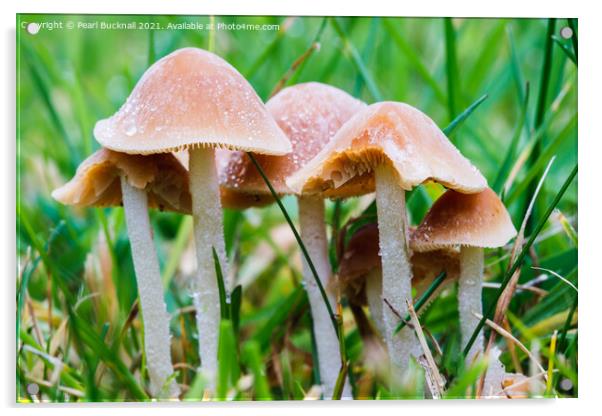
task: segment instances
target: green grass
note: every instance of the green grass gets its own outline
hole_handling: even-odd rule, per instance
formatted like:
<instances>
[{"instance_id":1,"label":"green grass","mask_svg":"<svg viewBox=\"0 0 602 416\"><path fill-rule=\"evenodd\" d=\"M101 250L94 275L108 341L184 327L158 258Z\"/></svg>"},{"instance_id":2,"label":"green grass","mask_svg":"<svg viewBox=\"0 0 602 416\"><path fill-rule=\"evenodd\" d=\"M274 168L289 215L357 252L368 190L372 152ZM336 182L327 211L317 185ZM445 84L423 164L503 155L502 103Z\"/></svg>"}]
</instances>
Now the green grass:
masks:
<instances>
[{"instance_id":1,"label":"green grass","mask_svg":"<svg viewBox=\"0 0 602 416\"><path fill-rule=\"evenodd\" d=\"M509 248L486 251L486 279L502 286L498 289L484 289L484 316L491 316L501 291L515 270L520 270L519 284L527 284L544 272L531 269L531 265L554 271L578 287L577 127L577 22L572 19L493 19L265 17L213 17L227 23L281 24L279 31L126 31L44 32L34 36L19 33L18 101L17 302L17 401L149 401L147 369L143 352L143 329L137 305L137 290L122 208L80 209L62 206L51 199L49 192L72 176L79 162L99 146L91 136L94 122L115 112L149 64L179 47L211 47L246 76L264 100L277 86L317 80L332 84L371 104L384 99L408 102L428 114L487 178L490 186L502 195L516 226L520 225L536 184L551 158L556 157L540 193L526 241L517 259L509 265ZM315 342L307 297L300 282L302 247L291 231L297 220L296 199L284 196L278 205L243 211L223 211L227 256L239 281L229 297L223 289L219 350L221 358L216 395L225 400L303 399L319 378ZM551 275L537 284L546 296L520 290L514 295L506 315L513 335L528 347L538 340L544 369L551 360L556 371L549 389L561 398L578 395L578 296L570 286ZM199 362L194 311L185 282L191 268L191 219L171 213L150 213L171 321L172 355L184 400L201 400L208 381L196 375ZM343 295L340 310L329 304L333 324L338 328L348 376L357 398L422 398L424 374L417 364L405 385L390 389L384 375L369 365L371 353ZM433 354L440 371L447 381L445 398L470 397L487 363L465 367L459 364L465 345L461 345L454 286L443 291L421 314L420 322L441 348L442 354ZM346 241L361 225L375 220L375 204L353 198L337 202L328 201L326 206L333 270L338 268L335 236L346 229ZM444 189L429 183L408 194L408 211L414 226ZM529 358L519 350L514 358L504 339L496 337L507 372L529 371ZM198 20L209 23L209 17L153 16L144 19L163 24ZM31 397L26 390L32 379L51 383L41 386L41 397ZM561 39L559 29L568 24L574 31L573 39ZM67 20L60 16L36 16L36 20ZM558 331L556 349L549 353L554 331ZM56 362L62 363L61 371L53 378ZM104 16L104 20L121 20L119 16Z\"/></svg>"}]
</instances>

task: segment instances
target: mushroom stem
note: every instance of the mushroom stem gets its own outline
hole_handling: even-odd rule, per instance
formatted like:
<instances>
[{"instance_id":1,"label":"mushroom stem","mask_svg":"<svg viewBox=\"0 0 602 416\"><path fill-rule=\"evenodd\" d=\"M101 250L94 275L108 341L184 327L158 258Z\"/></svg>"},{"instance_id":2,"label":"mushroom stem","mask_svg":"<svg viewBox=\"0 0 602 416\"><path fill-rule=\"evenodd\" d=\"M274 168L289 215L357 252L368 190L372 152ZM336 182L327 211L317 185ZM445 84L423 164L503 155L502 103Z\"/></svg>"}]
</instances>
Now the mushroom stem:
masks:
<instances>
[{"instance_id":1,"label":"mushroom stem","mask_svg":"<svg viewBox=\"0 0 602 416\"><path fill-rule=\"evenodd\" d=\"M224 277L228 276L223 231L223 215L221 205L214 149L201 147L189 150L189 171L195 246L197 262L197 269L196 276L191 283L192 296L196 310L197 327L199 343L199 353L201 360L201 367L209 382L210 390L214 385L214 379L217 373L219 328L220 318L220 303L214 259L212 251L215 247Z\"/></svg>"},{"instance_id":2,"label":"mushroom stem","mask_svg":"<svg viewBox=\"0 0 602 416\"><path fill-rule=\"evenodd\" d=\"M129 184L126 177L122 175L121 180L122 197L137 283L144 330L144 347L150 383L151 394L155 397L162 397L177 398L180 393L179 387L173 379L166 384L173 373L170 344L169 317L166 309L158 259L152 238L151 229L148 212L148 202L146 192Z\"/></svg>"},{"instance_id":3,"label":"mushroom stem","mask_svg":"<svg viewBox=\"0 0 602 416\"><path fill-rule=\"evenodd\" d=\"M462 247L460 255L460 272L458 290L458 303L461 333L462 345L466 345L478 324L480 320L473 313L482 314L482 287L484 262L483 249L476 247ZM470 363L478 352L482 352L483 348L483 333L481 329L467 356L467 363Z\"/></svg>"},{"instance_id":4,"label":"mushroom stem","mask_svg":"<svg viewBox=\"0 0 602 416\"><path fill-rule=\"evenodd\" d=\"M373 268L368 274L366 278L366 298L372 319L379 333L379 336L384 340L385 329L384 322L383 311L382 288L382 273L380 268Z\"/></svg>"},{"instance_id":5,"label":"mushroom stem","mask_svg":"<svg viewBox=\"0 0 602 416\"><path fill-rule=\"evenodd\" d=\"M382 291L384 326L385 330L383 335L388 351L391 363L396 370L392 371L392 376L399 381L399 377L408 367L413 344L417 343L414 335L408 325L397 334L393 333L401 317L405 317L408 313L406 300L412 302L412 289L411 285L412 273L408 240L408 230L405 200L405 192L398 184L396 171L386 163L374 168L380 252L382 267Z\"/></svg>"},{"instance_id":6,"label":"mushroom stem","mask_svg":"<svg viewBox=\"0 0 602 416\"><path fill-rule=\"evenodd\" d=\"M341 358L338 338L320 291L309 267L304 258L303 263L303 278L310 305L313 321L313 329L316 336L320 374L323 387L324 398L331 399L341 365ZM328 249L324 216L324 202L321 197L311 196L302 196L298 197L300 227L301 237L323 286L326 287L332 273L328 255ZM351 397L349 385L346 379L342 397ZM331 306L336 304L333 295L328 295Z\"/></svg>"}]
</instances>

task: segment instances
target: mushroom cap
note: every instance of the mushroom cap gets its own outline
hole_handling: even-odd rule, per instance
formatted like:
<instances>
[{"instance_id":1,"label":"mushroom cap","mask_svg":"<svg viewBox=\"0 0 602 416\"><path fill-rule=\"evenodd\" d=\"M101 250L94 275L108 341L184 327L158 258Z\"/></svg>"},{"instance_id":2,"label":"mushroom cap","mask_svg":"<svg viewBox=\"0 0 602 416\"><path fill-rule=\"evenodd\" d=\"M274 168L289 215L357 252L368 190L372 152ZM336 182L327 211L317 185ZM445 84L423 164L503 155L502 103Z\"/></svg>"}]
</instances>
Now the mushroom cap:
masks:
<instances>
[{"instance_id":1,"label":"mushroom cap","mask_svg":"<svg viewBox=\"0 0 602 416\"><path fill-rule=\"evenodd\" d=\"M309 161L328 143L343 124L366 105L340 89L325 84L314 82L309 82L296 85L283 89L266 103L266 107L292 144L292 152L283 156L255 155L278 195L294 193L285 182L285 178L297 171ZM253 206L271 201L270 192L261 176L249 158L243 152L233 152L226 168L221 175L221 186L241 194L242 208L249 202Z\"/></svg>"},{"instance_id":2,"label":"mushroom cap","mask_svg":"<svg viewBox=\"0 0 602 416\"><path fill-rule=\"evenodd\" d=\"M164 57L151 66L140 79L123 106L112 117L98 121L93 132L96 138L105 148L129 154L145 154L162 153L203 146L220 147L278 155L290 152L291 144L279 128L252 87L236 69L217 55L198 48L182 48Z\"/></svg>"},{"instance_id":3,"label":"mushroom cap","mask_svg":"<svg viewBox=\"0 0 602 416\"><path fill-rule=\"evenodd\" d=\"M52 192L52 197L63 204L79 206L94 206L101 207L122 205L122 198L120 176L124 174L129 184L137 188L147 190L149 207L185 213L191 213L191 199L188 189L188 175L186 170L172 154L159 154L146 156L121 153L102 148L90 156L79 165L75 175L69 182Z\"/></svg>"},{"instance_id":4,"label":"mushroom cap","mask_svg":"<svg viewBox=\"0 0 602 416\"><path fill-rule=\"evenodd\" d=\"M365 280L371 270L381 268L381 261L379 253L379 237L377 224L369 223L358 229L350 239L341 258L338 275L339 283L346 293L352 303L366 305L365 288ZM451 249L442 249L427 253L414 252L411 256L412 273L413 275L412 284L417 290L418 294L422 293L443 270L447 272L447 282L457 278L459 271L459 263L458 252ZM412 246L413 231L411 231L410 246Z\"/></svg>"},{"instance_id":5,"label":"mushroom cap","mask_svg":"<svg viewBox=\"0 0 602 416\"><path fill-rule=\"evenodd\" d=\"M509 214L502 202L492 189L488 188L482 192L474 194L464 194L450 190L446 191L432 206L414 234L414 249L418 251L429 251L452 246L466 246L488 248L501 247L517 234Z\"/></svg>"},{"instance_id":6,"label":"mushroom cap","mask_svg":"<svg viewBox=\"0 0 602 416\"><path fill-rule=\"evenodd\" d=\"M452 144L432 120L422 112L407 104L395 102L381 102L369 106L357 113L343 125L332 140L307 164L286 180L287 184L296 192L322 193L330 197L347 197L373 192L375 188L373 171L376 166L382 164L390 164L397 173L397 179L400 187L407 190L429 180L437 181L447 187L466 193L478 192L486 188L487 184L486 180L481 174Z\"/></svg>"}]
</instances>

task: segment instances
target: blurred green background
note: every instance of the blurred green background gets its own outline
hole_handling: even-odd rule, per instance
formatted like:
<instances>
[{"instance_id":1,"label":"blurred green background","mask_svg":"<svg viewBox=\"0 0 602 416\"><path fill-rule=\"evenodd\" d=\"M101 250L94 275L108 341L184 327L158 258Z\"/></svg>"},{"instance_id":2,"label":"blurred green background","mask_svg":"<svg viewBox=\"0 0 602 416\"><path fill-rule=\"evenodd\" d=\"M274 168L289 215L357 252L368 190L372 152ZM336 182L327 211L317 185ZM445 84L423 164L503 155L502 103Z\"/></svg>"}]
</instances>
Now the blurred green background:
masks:
<instances>
[{"instance_id":1,"label":"blurred green background","mask_svg":"<svg viewBox=\"0 0 602 416\"><path fill-rule=\"evenodd\" d=\"M486 176L491 187L501 192L518 229L535 186L552 156L556 156L537 200L534 223L550 203L577 162L577 64L573 40L561 37L561 30L569 24L567 19L494 19L262 17L18 15L17 20L18 270L17 384L18 400L35 400L25 387L33 381L40 385L42 400L129 400L145 398L145 364L141 352L141 327L134 305L137 294L122 209L72 209L51 200L50 192L72 177L78 164L99 146L91 134L95 122L116 112L149 64L176 49L191 46L214 50L242 73L265 101L283 76L287 84L314 81L332 84L367 102L390 100L406 102L427 113L442 129L485 94L487 98L449 135L453 142ZM225 213L226 240L233 269L243 286L239 342L258 341L273 398L302 398L312 385L312 343L306 301L298 285L300 279L298 251L277 207ZM197 360L194 333L194 321L184 281L190 271L190 221L172 213L151 213L165 284L180 384L193 386ZM576 298L570 286L550 274L539 286L549 294L539 298L530 291L517 292L508 312L514 335L530 346L536 338L544 354L554 330L562 330ZM573 182L536 242L533 261L577 284L577 181ZM439 365L454 379L450 358L460 351L454 289L438 298L422 319L444 348ZM351 315L345 311L345 325L354 379L362 378L362 345ZM564 383L558 394L577 395L575 347L557 366ZM268 30L167 30L169 23L274 25ZM134 22L139 30L67 29L68 22ZM370 198L344 201L337 210L341 223L360 214ZM488 253L488 278L498 282L509 254L501 251ZM431 201L413 197L410 204L412 223L418 223ZM42 29L32 36L24 26L31 22L63 22L63 29ZM503 342L499 340L507 370L520 371ZM520 282L527 282L542 273L524 266ZM257 398L252 388L236 390L236 398ZM438 185L428 185L426 195L434 199L443 191ZM285 198L285 206L295 215L295 198ZM486 306L495 291L485 289ZM329 224L335 205L328 203ZM242 374L249 367L241 355ZM306 58L291 70L301 56ZM572 330L567 339L577 339Z\"/></svg>"}]
</instances>

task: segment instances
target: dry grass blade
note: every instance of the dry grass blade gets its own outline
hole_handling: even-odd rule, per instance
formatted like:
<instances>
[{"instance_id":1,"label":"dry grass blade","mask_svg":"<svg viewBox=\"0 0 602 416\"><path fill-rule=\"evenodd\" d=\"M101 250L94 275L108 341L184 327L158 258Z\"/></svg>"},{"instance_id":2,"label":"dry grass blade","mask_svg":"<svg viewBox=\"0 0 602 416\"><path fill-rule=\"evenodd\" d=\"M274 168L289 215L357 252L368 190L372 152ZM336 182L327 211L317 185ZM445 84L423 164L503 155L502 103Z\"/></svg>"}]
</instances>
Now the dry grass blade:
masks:
<instances>
[{"instance_id":1,"label":"dry grass blade","mask_svg":"<svg viewBox=\"0 0 602 416\"><path fill-rule=\"evenodd\" d=\"M547 374L545 373L547 372L541 372L532 376L524 378L524 379L516 383L511 384L498 391L495 395L497 396L501 396L502 394L506 394L510 391L526 384L530 384L533 381Z\"/></svg>"},{"instance_id":2,"label":"dry grass blade","mask_svg":"<svg viewBox=\"0 0 602 416\"><path fill-rule=\"evenodd\" d=\"M574 290L578 293L578 288L572 283L569 280L562 276L558 273L552 270L540 267L537 267L533 266L532 269L537 270L544 271L551 274L559 279L568 285Z\"/></svg>"},{"instance_id":3,"label":"dry grass blade","mask_svg":"<svg viewBox=\"0 0 602 416\"><path fill-rule=\"evenodd\" d=\"M271 98L283 89L290 78L295 74L297 70L315 51L319 50L320 45L319 42L313 42L308 49L293 62L290 67L278 82L274 88L271 92L269 96Z\"/></svg>"},{"instance_id":4,"label":"dry grass blade","mask_svg":"<svg viewBox=\"0 0 602 416\"><path fill-rule=\"evenodd\" d=\"M523 352L529 356L529 358L535 362L538 362L534 356L526 346L510 333L503 328L489 319L485 319L485 323L489 326L495 331L503 337L509 339L517 345ZM539 370L545 374L546 370L539 364L538 365ZM477 313L473 313L478 319L482 319L483 315Z\"/></svg>"},{"instance_id":5,"label":"dry grass blade","mask_svg":"<svg viewBox=\"0 0 602 416\"><path fill-rule=\"evenodd\" d=\"M428 345L412 303L406 300L411 321L420 344L423 350L427 365L425 368L427 378L429 378L429 383L427 384L433 388L432 395L434 399L439 399L443 396L445 384L438 369Z\"/></svg>"},{"instance_id":6,"label":"dry grass blade","mask_svg":"<svg viewBox=\"0 0 602 416\"><path fill-rule=\"evenodd\" d=\"M523 245L525 238L525 230L534 207L537 198L545 180L556 157L553 157L548 164L533 194L519 231L512 249L511 259L510 263L514 263L519 252ZM502 322L503 317L517 288L519 278L521 269L519 267L513 275L510 281L498 301L494 317L494 322L498 323ZM495 332L492 332L490 336L487 349L489 349L495 340Z\"/></svg>"}]
</instances>

